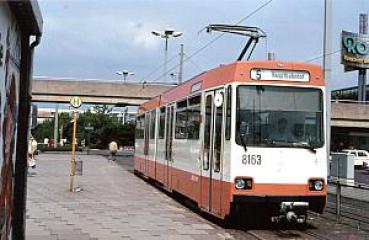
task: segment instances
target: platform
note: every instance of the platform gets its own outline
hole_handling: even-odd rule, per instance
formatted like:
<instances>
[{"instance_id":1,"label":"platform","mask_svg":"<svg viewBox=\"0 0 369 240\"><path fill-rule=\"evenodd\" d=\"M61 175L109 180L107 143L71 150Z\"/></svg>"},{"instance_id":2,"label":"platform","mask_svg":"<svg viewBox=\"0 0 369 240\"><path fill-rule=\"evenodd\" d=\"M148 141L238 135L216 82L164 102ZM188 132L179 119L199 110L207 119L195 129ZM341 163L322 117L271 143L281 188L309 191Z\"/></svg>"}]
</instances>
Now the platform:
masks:
<instances>
[{"instance_id":1,"label":"platform","mask_svg":"<svg viewBox=\"0 0 369 240\"><path fill-rule=\"evenodd\" d=\"M132 159L120 157L119 163L109 163L105 156L89 155L78 156L84 161L84 172L82 177L77 177L76 182L83 190L78 193L69 193L69 167L70 155L60 154L41 154L37 163L37 168L31 171L32 175L28 177L27 216L26 235L28 240L100 240L133 239L157 240L161 239L186 240L229 239L280 239L281 232L293 238L285 237L283 239L312 239L309 234L324 236L328 239L369 239L369 234L344 225L336 225L333 221L314 215L310 217L311 226L305 231L291 231L287 233L283 230L267 230L257 229L252 231L239 229L226 229L215 223L204 218L165 194L150 184L139 178L132 173Z\"/></svg>"}]
</instances>

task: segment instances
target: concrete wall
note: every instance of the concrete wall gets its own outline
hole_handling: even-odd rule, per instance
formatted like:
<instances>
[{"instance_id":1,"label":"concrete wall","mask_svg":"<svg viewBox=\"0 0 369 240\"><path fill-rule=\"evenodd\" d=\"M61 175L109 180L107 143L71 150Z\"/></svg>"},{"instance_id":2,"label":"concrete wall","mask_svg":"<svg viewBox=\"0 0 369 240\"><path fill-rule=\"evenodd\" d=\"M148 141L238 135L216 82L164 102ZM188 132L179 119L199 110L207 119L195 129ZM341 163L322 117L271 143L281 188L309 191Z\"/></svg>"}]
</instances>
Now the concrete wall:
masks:
<instances>
[{"instance_id":1,"label":"concrete wall","mask_svg":"<svg viewBox=\"0 0 369 240\"><path fill-rule=\"evenodd\" d=\"M0 231L1 239L7 239L11 232L11 225L13 209L13 198L15 163L16 144L19 97L20 71L21 34L19 27L6 2L0 0L0 46L3 50L3 55L1 56L0 73L0 149L0 187Z\"/></svg>"},{"instance_id":2,"label":"concrete wall","mask_svg":"<svg viewBox=\"0 0 369 240\"><path fill-rule=\"evenodd\" d=\"M331 125L335 127L350 127L365 128L369 128L369 104L345 103L347 102L332 102L331 107L332 114L331 115Z\"/></svg>"}]
</instances>

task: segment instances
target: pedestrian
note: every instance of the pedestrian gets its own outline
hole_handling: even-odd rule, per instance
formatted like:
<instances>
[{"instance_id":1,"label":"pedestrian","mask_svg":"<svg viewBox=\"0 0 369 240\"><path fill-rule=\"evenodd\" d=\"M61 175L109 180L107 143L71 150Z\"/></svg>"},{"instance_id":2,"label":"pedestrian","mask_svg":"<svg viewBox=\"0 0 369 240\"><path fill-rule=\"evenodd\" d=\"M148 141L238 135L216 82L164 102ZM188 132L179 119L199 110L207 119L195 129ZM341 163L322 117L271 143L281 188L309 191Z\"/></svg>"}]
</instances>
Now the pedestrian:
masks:
<instances>
[{"instance_id":1,"label":"pedestrian","mask_svg":"<svg viewBox=\"0 0 369 240\"><path fill-rule=\"evenodd\" d=\"M36 166L36 163L35 156L37 153L37 142L32 136L29 141L28 148L28 157L27 161L28 163L28 167L31 167L33 170Z\"/></svg>"},{"instance_id":2,"label":"pedestrian","mask_svg":"<svg viewBox=\"0 0 369 240\"><path fill-rule=\"evenodd\" d=\"M112 141L109 145L109 149L110 153L109 160L114 161L115 161L115 156L117 152L118 148L118 146L116 142L114 141Z\"/></svg>"}]
</instances>

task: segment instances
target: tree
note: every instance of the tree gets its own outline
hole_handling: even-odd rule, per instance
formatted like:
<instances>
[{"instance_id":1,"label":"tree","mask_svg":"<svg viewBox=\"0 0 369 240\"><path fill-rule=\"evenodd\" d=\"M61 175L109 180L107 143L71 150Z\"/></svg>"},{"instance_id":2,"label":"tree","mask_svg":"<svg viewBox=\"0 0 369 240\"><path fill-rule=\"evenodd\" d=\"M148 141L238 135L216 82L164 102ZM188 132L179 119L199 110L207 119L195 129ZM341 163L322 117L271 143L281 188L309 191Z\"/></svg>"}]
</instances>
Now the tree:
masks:
<instances>
[{"instance_id":1,"label":"tree","mask_svg":"<svg viewBox=\"0 0 369 240\"><path fill-rule=\"evenodd\" d=\"M112 109L105 105L94 107L95 112L88 111L79 115L77 122L77 130L76 137L79 143L85 138L87 144L92 144L94 148L107 148L109 143L114 140L120 145L127 146L133 146L134 142L135 124L122 124L117 117L111 116ZM73 124L71 116L67 113L59 113L59 129L62 129L61 137L66 138L70 144L72 138ZM41 124L35 127L35 134L43 141L44 137L52 138L54 125L54 120L48 120ZM92 126L93 130L89 130Z\"/></svg>"},{"instance_id":2,"label":"tree","mask_svg":"<svg viewBox=\"0 0 369 240\"><path fill-rule=\"evenodd\" d=\"M53 138L54 130L54 120L50 120L48 119L46 120L40 124L39 124L32 130L32 134L34 138L35 138L37 142L43 142L45 138Z\"/></svg>"}]
</instances>

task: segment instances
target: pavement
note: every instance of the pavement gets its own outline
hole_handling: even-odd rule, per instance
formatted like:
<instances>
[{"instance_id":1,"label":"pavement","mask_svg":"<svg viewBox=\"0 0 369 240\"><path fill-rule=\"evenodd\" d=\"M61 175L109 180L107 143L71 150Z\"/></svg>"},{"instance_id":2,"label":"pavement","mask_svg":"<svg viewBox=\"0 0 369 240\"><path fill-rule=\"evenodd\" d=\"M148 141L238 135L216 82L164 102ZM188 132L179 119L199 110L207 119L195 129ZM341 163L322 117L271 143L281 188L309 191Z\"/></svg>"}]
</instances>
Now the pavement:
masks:
<instances>
[{"instance_id":1,"label":"pavement","mask_svg":"<svg viewBox=\"0 0 369 240\"><path fill-rule=\"evenodd\" d=\"M65 240L76 239L80 240L145 239L171 239L175 240L208 239L227 239L230 234L217 225L209 222L166 195L119 165L115 163L109 163L104 156L84 155L79 156L84 163L83 176L75 178L77 185L83 189L80 193L69 193L69 155L55 154L40 154L36 169L31 171L32 175L28 179L27 214L26 235L28 240Z\"/></svg>"},{"instance_id":2,"label":"pavement","mask_svg":"<svg viewBox=\"0 0 369 240\"><path fill-rule=\"evenodd\" d=\"M252 230L239 228L224 228L216 221L207 218L195 212L132 173L132 158L122 157L115 163L108 162L106 157L95 155L82 155L78 156L83 162L83 176L76 177L75 182L83 191L74 193L69 193L69 177L70 155L62 154L43 154L39 155L36 169L30 171L28 179L26 236L26 240L93 240L142 239L155 240L162 239L185 240L230 239L369 239L369 233L352 228L346 225L339 225L327 218L313 215L309 220L308 228L303 230L285 229L268 226Z\"/></svg>"}]
</instances>

